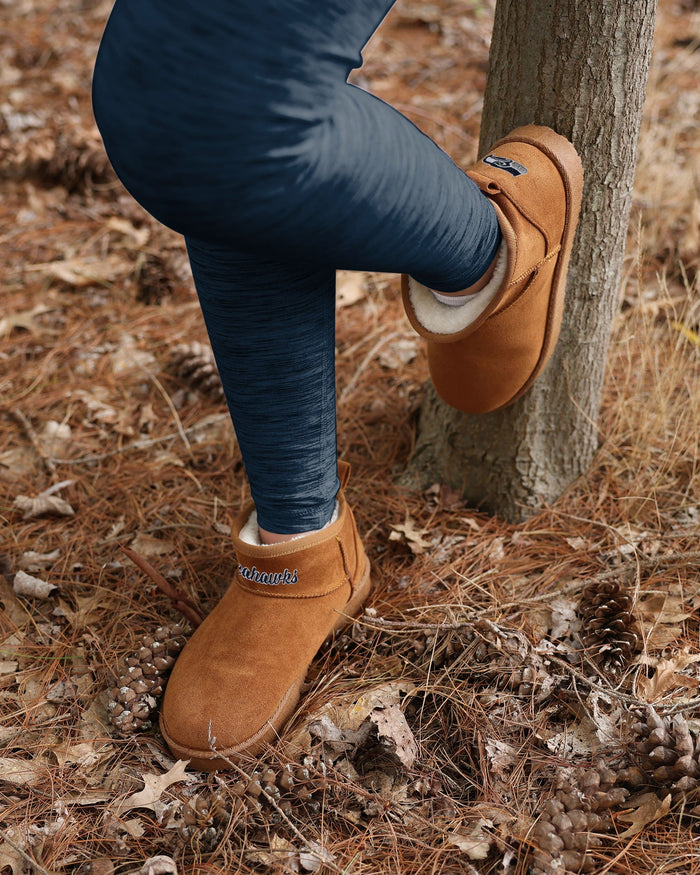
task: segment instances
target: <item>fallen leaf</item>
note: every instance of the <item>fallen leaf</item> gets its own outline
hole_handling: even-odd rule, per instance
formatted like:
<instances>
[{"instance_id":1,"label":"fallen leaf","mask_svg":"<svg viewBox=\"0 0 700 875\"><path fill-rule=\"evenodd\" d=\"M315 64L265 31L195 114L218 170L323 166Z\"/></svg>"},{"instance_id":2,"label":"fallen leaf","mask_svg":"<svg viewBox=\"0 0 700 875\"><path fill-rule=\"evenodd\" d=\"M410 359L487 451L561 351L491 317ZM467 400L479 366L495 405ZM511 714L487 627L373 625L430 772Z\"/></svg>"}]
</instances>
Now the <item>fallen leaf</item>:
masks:
<instances>
[{"instance_id":1,"label":"fallen leaf","mask_svg":"<svg viewBox=\"0 0 700 875\"><path fill-rule=\"evenodd\" d=\"M74 516L75 512L69 503L55 495L38 494L40 495L32 497L21 495L16 496L12 506L22 512L24 520L34 518L45 514L65 516Z\"/></svg>"},{"instance_id":2,"label":"fallen leaf","mask_svg":"<svg viewBox=\"0 0 700 875\"><path fill-rule=\"evenodd\" d=\"M564 597L557 597L552 599L549 604L552 612L550 638L552 640L562 639L568 637L570 633L578 628L579 623L576 603L572 599Z\"/></svg>"},{"instance_id":3,"label":"fallen leaf","mask_svg":"<svg viewBox=\"0 0 700 875\"><path fill-rule=\"evenodd\" d=\"M144 783L144 788L123 800L117 802L113 809L117 817L135 808L143 808L155 811L156 805L164 791L173 784L183 781L190 781L192 776L187 774L185 770L189 761L178 760L169 771L161 775L146 774L142 776Z\"/></svg>"},{"instance_id":4,"label":"fallen leaf","mask_svg":"<svg viewBox=\"0 0 700 875\"><path fill-rule=\"evenodd\" d=\"M145 833L145 828L142 822L137 818L132 818L120 823L120 828L124 829L129 836L133 838L141 838Z\"/></svg>"},{"instance_id":5,"label":"fallen leaf","mask_svg":"<svg viewBox=\"0 0 700 875\"><path fill-rule=\"evenodd\" d=\"M112 355L112 370L115 375L123 376L134 371L141 371L148 370L150 366L156 362L155 356L151 353L145 350L139 349L135 338L125 334L121 338L120 345Z\"/></svg>"},{"instance_id":6,"label":"fallen leaf","mask_svg":"<svg viewBox=\"0 0 700 875\"><path fill-rule=\"evenodd\" d=\"M40 326L35 322L35 317L51 311L54 308L44 305L38 305L32 309L18 312L4 317L0 321L0 337L10 334L15 328L20 328L30 332L35 332L40 330Z\"/></svg>"},{"instance_id":7,"label":"fallen leaf","mask_svg":"<svg viewBox=\"0 0 700 875\"><path fill-rule=\"evenodd\" d=\"M414 360L418 352L418 335L414 336L395 339L381 350L378 356L379 364L383 367L390 370L399 370Z\"/></svg>"},{"instance_id":8,"label":"fallen leaf","mask_svg":"<svg viewBox=\"0 0 700 875\"><path fill-rule=\"evenodd\" d=\"M509 774L517 761L517 753L515 748L511 744L495 739L486 742L485 747L486 751L492 771L495 775L500 776Z\"/></svg>"},{"instance_id":9,"label":"fallen leaf","mask_svg":"<svg viewBox=\"0 0 700 875\"><path fill-rule=\"evenodd\" d=\"M24 571L29 572L37 571L48 567L54 563L61 555L60 548L48 553L40 553L33 551L27 551L23 553L18 562L19 568Z\"/></svg>"},{"instance_id":10,"label":"fallen leaf","mask_svg":"<svg viewBox=\"0 0 700 875\"><path fill-rule=\"evenodd\" d=\"M399 704L406 696L410 696L417 688L415 684L406 680L397 680L374 687L354 700L346 712L347 724L352 728L357 729L366 718L377 708L388 708Z\"/></svg>"},{"instance_id":11,"label":"fallen leaf","mask_svg":"<svg viewBox=\"0 0 700 875\"><path fill-rule=\"evenodd\" d=\"M135 249L141 249L148 243L150 236L150 229L146 226L139 229L134 226L129 220L117 217L111 217L106 224L107 229L118 233L128 238Z\"/></svg>"},{"instance_id":12,"label":"fallen leaf","mask_svg":"<svg viewBox=\"0 0 700 875\"><path fill-rule=\"evenodd\" d=\"M560 758L567 760L576 755L589 756L599 749L598 739L592 728L582 722L577 722L568 726L564 731L552 734L546 741L546 746Z\"/></svg>"},{"instance_id":13,"label":"fallen leaf","mask_svg":"<svg viewBox=\"0 0 700 875\"><path fill-rule=\"evenodd\" d=\"M127 275L133 271L134 267L131 262L116 254L112 254L100 259L94 257L82 258L78 257L46 263L31 265L24 269L39 272L48 278L58 280L74 287L82 287L98 284L108 285L119 278Z\"/></svg>"},{"instance_id":14,"label":"fallen leaf","mask_svg":"<svg viewBox=\"0 0 700 875\"><path fill-rule=\"evenodd\" d=\"M473 824L467 833L461 832L454 832L448 833L448 843L455 846L466 854L472 860L482 860L486 859L490 851L490 847L494 840L492 835L483 831L483 827L492 827L493 823L483 818L481 818Z\"/></svg>"},{"instance_id":15,"label":"fallen leaf","mask_svg":"<svg viewBox=\"0 0 700 875\"><path fill-rule=\"evenodd\" d=\"M164 539L156 538L144 533L138 533L129 546L135 552L144 557L151 557L164 555L172 552L176 549L174 543Z\"/></svg>"},{"instance_id":16,"label":"fallen leaf","mask_svg":"<svg viewBox=\"0 0 700 875\"><path fill-rule=\"evenodd\" d=\"M62 423L52 420L50 420L45 423L41 433L38 437L38 442L42 451L46 456L62 458L72 441L72 431L70 427L67 423Z\"/></svg>"},{"instance_id":17,"label":"fallen leaf","mask_svg":"<svg viewBox=\"0 0 700 875\"><path fill-rule=\"evenodd\" d=\"M48 583L21 570L16 573L13 582L13 591L18 595L42 599L46 599L58 587L54 584Z\"/></svg>"},{"instance_id":18,"label":"fallen leaf","mask_svg":"<svg viewBox=\"0 0 700 875\"><path fill-rule=\"evenodd\" d=\"M339 309L350 306L365 298L367 293L366 284L366 274L358 272L341 270L336 273L336 308Z\"/></svg>"},{"instance_id":19,"label":"fallen leaf","mask_svg":"<svg viewBox=\"0 0 700 875\"><path fill-rule=\"evenodd\" d=\"M680 596L672 595L665 593L653 593L638 601L635 606L635 614L644 620L651 621L658 623L675 625L683 622L691 617L694 612L683 609L684 599Z\"/></svg>"},{"instance_id":20,"label":"fallen leaf","mask_svg":"<svg viewBox=\"0 0 700 875\"><path fill-rule=\"evenodd\" d=\"M13 674L18 670L18 662L11 660L0 660L0 675L4 675Z\"/></svg>"},{"instance_id":21,"label":"fallen leaf","mask_svg":"<svg viewBox=\"0 0 700 875\"><path fill-rule=\"evenodd\" d=\"M160 855L147 860L141 868L126 873L126 875L179 875L175 861L171 858L166 856Z\"/></svg>"},{"instance_id":22,"label":"fallen leaf","mask_svg":"<svg viewBox=\"0 0 700 875\"><path fill-rule=\"evenodd\" d=\"M429 533L427 529L418 529L408 514L404 524L396 524L392 526L389 536L389 541L404 541L414 555L420 555L425 553L426 549L432 546L432 541L427 540L423 536Z\"/></svg>"},{"instance_id":23,"label":"fallen leaf","mask_svg":"<svg viewBox=\"0 0 700 875\"><path fill-rule=\"evenodd\" d=\"M657 797L655 793L648 792L631 800L626 804L635 806L632 810L618 813L616 818L622 821L631 823L630 827L618 835L618 839L626 839L637 834L647 825L665 816L670 810L672 797L670 793L662 800Z\"/></svg>"},{"instance_id":24,"label":"fallen leaf","mask_svg":"<svg viewBox=\"0 0 700 875\"><path fill-rule=\"evenodd\" d=\"M249 861L278 871L293 872L299 872L299 860L296 848L287 840L273 833L269 841L269 850L263 849L256 849L247 853L246 857Z\"/></svg>"},{"instance_id":25,"label":"fallen leaf","mask_svg":"<svg viewBox=\"0 0 700 875\"><path fill-rule=\"evenodd\" d=\"M313 841L309 841L307 849L299 852L299 862L303 870L314 873L319 871L322 865L334 863L335 857L318 843Z\"/></svg>"},{"instance_id":26,"label":"fallen leaf","mask_svg":"<svg viewBox=\"0 0 700 875\"><path fill-rule=\"evenodd\" d=\"M697 677L682 674L682 670L692 663L700 661L700 654L691 654L684 650L669 659L660 659L656 662L654 676L649 678L643 676L638 679L638 693L641 698L649 703L656 701L671 689L680 687L697 690L699 682Z\"/></svg>"},{"instance_id":27,"label":"fallen leaf","mask_svg":"<svg viewBox=\"0 0 700 875\"><path fill-rule=\"evenodd\" d=\"M12 784L16 786L34 786L47 779L48 771L45 765L36 763L34 760L27 760L16 758L0 757L0 781L4 781Z\"/></svg>"},{"instance_id":28,"label":"fallen leaf","mask_svg":"<svg viewBox=\"0 0 700 875\"><path fill-rule=\"evenodd\" d=\"M413 765L418 754L418 747L413 733L401 709L396 705L377 708L369 714L369 720L376 725L378 738L383 745L389 745L404 767L409 770Z\"/></svg>"},{"instance_id":29,"label":"fallen leaf","mask_svg":"<svg viewBox=\"0 0 700 875\"><path fill-rule=\"evenodd\" d=\"M26 875L28 871L25 860L21 853L7 841L0 843L0 872L7 868L11 869L12 875ZM13 834L12 838L19 844L15 839Z\"/></svg>"}]
</instances>

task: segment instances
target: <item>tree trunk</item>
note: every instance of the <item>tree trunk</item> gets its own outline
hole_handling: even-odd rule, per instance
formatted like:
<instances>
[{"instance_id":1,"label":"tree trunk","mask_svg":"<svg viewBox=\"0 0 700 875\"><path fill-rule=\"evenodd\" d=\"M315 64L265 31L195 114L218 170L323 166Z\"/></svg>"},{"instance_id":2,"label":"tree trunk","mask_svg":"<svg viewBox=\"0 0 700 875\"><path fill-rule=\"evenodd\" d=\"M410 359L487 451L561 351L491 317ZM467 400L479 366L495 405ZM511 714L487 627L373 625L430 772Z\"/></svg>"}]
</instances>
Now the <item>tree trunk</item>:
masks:
<instances>
[{"instance_id":1,"label":"tree trunk","mask_svg":"<svg viewBox=\"0 0 700 875\"><path fill-rule=\"evenodd\" d=\"M418 442L407 476L413 484L439 480L460 488L469 502L513 521L522 520L537 508L556 499L572 481L588 469L598 445L597 421L611 326L618 303L618 286L629 216L638 138L652 45L656 0L589 0L497 0L479 150L483 156L494 141L518 125L533 123L547 125L571 139L582 158L585 174L582 213L570 265L566 307L559 343L548 366L530 391L510 408L479 416L462 414L443 403L429 384L421 413Z\"/></svg>"}]
</instances>

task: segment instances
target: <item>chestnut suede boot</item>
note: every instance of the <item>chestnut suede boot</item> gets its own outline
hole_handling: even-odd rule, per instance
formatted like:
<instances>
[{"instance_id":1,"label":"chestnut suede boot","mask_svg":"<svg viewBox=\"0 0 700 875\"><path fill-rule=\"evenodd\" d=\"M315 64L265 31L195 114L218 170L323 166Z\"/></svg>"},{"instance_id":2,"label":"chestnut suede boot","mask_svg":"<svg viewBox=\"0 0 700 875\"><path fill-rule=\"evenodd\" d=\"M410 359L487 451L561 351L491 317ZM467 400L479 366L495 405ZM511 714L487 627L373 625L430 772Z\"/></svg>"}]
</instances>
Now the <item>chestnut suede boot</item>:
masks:
<instances>
[{"instance_id":1,"label":"chestnut suede boot","mask_svg":"<svg viewBox=\"0 0 700 875\"><path fill-rule=\"evenodd\" d=\"M459 306L449 306L437 299L433 291L404 275L402 283L404 305L413 327L428 340L428 358L431 377L439 395L450 405L464 412L481 413L506 407L526 392L547 362L555 346L561 325L568 264L579 213L583 183L582 164L572 144L549 128L531 125L516 129L494 145L490 153L467 172L495 206L503 239L489 283Z\"/></svg>"},{"instance_id":2,"label":"chestnut suede boot","mask_svg":"<svg viewBox=\"0 0 700 875\"><path fill-rule=\"evenodd\" d=\"M370 591L369 564L342 490L349 476L349 465L341 462L338 467L342 486L337 498L337 518L326 529L276 545L255 546L241 540L239 533L250 517L252 505L237 518L232 535L239 563L232 584L215 609L196 630L178 658L167 685L160 716L161 732L174 756L189 760L193 767L208 770L229 767L219 754L234 761L243 756L254 756L279 737L280 730L296 708L309 664L327 637L347 623L358 612Z\"/></svg>"}]
</instances>

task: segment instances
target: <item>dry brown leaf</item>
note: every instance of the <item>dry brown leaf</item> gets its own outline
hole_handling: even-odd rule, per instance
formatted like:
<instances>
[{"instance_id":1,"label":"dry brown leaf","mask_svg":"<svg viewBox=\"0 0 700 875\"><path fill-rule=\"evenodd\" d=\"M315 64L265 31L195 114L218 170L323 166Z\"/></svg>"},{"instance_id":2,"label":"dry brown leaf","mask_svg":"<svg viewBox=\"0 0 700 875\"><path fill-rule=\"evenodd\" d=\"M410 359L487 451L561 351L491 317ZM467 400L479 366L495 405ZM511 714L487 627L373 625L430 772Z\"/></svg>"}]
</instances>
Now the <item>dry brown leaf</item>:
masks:
<instances>
[{"instance_id":1,"label":"dry brown leaf","mask_svg":"<svg viewBox=\"0 0 700 875\"><path fill-rule=\"evenodd\" d=\"M41 599L46 599L55 590L57 590L57 586L20 570L16 574L13 581L13 590L17 595Z\"/></svg>"},{"instance_id":2,"label":"dry brown leaf","mask_svg":"<svg viewBox=\"0 0 700 875\"><path fill-rule=\"evenodd\" d=\"M517 762L517 751L511 744L495 739L486 741L485 746L486 751L493 774L500 776L509 774Z\"/></svg>"},{"instance_id":3,"label":"dry brown leaf","mask_svg":"<svg viewBox=\"0 0 700 875\"><path fill-rule=\"evenodd\" d=\"M132 272L134 267L131 262L116 254L112 254L100 259L93 257L82 258L78 257L41 264L30 265L25 269L37 271L48 278L58 280L74 287L82 287L98 284L108 284Z\"/></svg>"},{"instance_id":4,"label":"dry brown leaf","mask_svg":"<svg viewBox=\"0 0 700 875\"><path fill-rule=\"evenodd\" d=\"M70 426L66 423L60 423L49 419L45 424L41 433L38 437L38 444L45 456L62 458L72 441L72 432Z\"/></svg>"},{"instance_id":5,"label":"dry brown leaf","mask_svg":"<svg viewBox=\"0 0 700 875\"><path fill-rule=\"evenodd\" d=\"M141 249L148 243L151 233L148 227L137 228L127 219L116 217L111 217L106 224L107 229L118 233L129 239L130 244L136 249Z\"/></svg>"},{"instance_id":6,"label":"dry brown leaf","mask_svg":"<svg viewBox=\"0 0 700 875\"><path fill-rule=\"evenodd\" d=\"M20 328L29 332L35 332L41 330L41 326L35 322L35 317L51 311L54 308L42 304L35 307L30 310L21 311L13 314L10 314L0 319L0 337L10 334L15 328Z\"/></svg>"},{"instance_id":7,"label":"dry brown leaf","mask_svg":"<svg viewBox=\"0 0 700 875\"><path fill-rule=\"evenodd\" d=\"M251 862L259 865L268 867L274 871L299 872L299 858L297 850L292 843L274 833L270 838L269 845L269 850L261 849L250 851L246 854L246 858Z\"/></svg>"},{"instance_id":8,"label":"dry brown leaf","mask_svg":"<svg viewBox=\"0 0 700 875\"><path fill-rule=\"evenodd\" d=\"M4 675L13 674L18 670L18 662L13 660L0 660L0 676Z\"/></svg>"},{"instance_id":9,"label":"dry brown leaf","mask_svg":"<svg viewBox=\"0 0 700 875\"><path fill-rule=\"evenodd\" d=\"M174 783L190 780L192 776L185 771L189 761L179 760L166 774L158 775L147 774L142 776L144 783L144 788L123 800L117 802L113 808L115 815L120 816L133 809L138 808L150 809L155 812L156 806L163 792Z\"/></svg>"},{"instance_id":10,"label":"dry brown leaf","mask_svg":"<svg viewBox=\"0 0 700 875\"><path fill-rule=\"evenodd\" d=\"M398 705L376 708L369 714L369 720L376 725L379 740L391 745L395 754L406 769L410 769L413 765L418 754L418 747L412 731L403 713Z\"/></svg>"},{"instance_id":11,"label":"dry brown leaf","mask_svg":"<svg viewBox=\"0 0 700 875\"><path fill-rule=\"evenodd\" d=\"M41 553L34 551L27 551L23 553L17 563L20 569L27 572L32 572L44 569L50 566L60 557L61 553L60 548L48 553Z\"/></svg>"},{"instance_id":12,"label":"dry brown leaf","mask_svg":"<svg viewBox=\"0 0 700 875\"><path fill-rule=\"evenodd\" d=\"M352 701L349 707L345 711L345 719L341 721L342 725L357 729L370 713L378 708L388 708L399 704L405 696L410 695L417 689L415 684L407 680L397 680L374 687Z\"/></svg>"},{"instance_id":13,"label":"dry brown leaf","mask_svg":"<svg viewBox=\"0 0 700 875\"><path fill-rule=\"evenodd\" d=\"M328 864L332 865L335 861L335 857L318 843L313 841L308 841L306 850L299 851L299 860L302 870L314 873L319 871L322 865Z\"/></svg>"},{"instance_id":14,"label":"dry brown leaf","mask_svg":"<svg viewBox=\"0 0 700 875\"><path fill-rule=\"evenodd\" d=\"M47 779L48 771L46 766L35 761L8 757L0 757L0 781L4 781L12 784L16 786L34 786Z\"/></svg>"},{"instance_id":15,"label":"dry brown leaf","mask_svg":"<svg viewBox=\"0 0 700 875\"><path fill-rule=\"evenodd\" d=\"M160 855L149 859L139 869L130 871L125 875L179 875L175 861L170 857Z\"/></svg>"},{"instance_id":16,"label":"dry brown leaf","mask_svg":"<svg viewBox=\"0 0 700 875\"><path fill-rule=\"evenodd\" d=\"M0 844L0 872L7 868L11 869L12 875L26 875L28 872L26 861L19 851L6 840ZM9 837L19 845L19 841L15 839L13 830L13 834Z\"/></svg>"},{"instance_id":17,"label":"dry brown leaf","mask_svg":"<svg viewBox=\"0 0 700 875\"><path fill-rule=\"evenodd\" d=\"M493 822L480 817L466 832L452 832L448 834L448 843L455 846L466 854L472 860L483 860L487 858L494 839L490 833L484 832L483 827L493 827Z\"/></svg>"},{"instance_id":18,"label":"dry brown leaf","mask_svg":"<svg viewBox=\"0 0 700 875\"><path fill-rule=\"evenodd\" d=\"M407 515L404 524L396 524L392 526L389 536L389 541L404 541L414 555L420 555L425 553L426 549L432 546L432 541L427 540L424 536L430 532L426 529L419 529L409 515Z\"/></svg>"},{"instance_id":19,"label":"dry brown leaf","mask_svg":"<svg viewBox=\"0 0 700 875\"><path fill-rule=\"evenodd\" d=\"M389 370L400 370L415 359L418 352L419 345L418 336L397 338L383 348L378 355L378 360L381 366Z\"/></svg>"},{"instance_id":20,"label":"dry brown leaf","mask_svg":"<svg viewBox=\"0 0 700 875\"><path fill-rule=\"evenodd\" d=\"M22 512L24 520L46 515L74 516L75 512L69 503L55 495L40 494L34 497L17 495L13 503L13 507Z\"/></svg>"},{"instance_id":21,"label":"dry brown leaf","mask_svg":"<svg viewBox=\"0 0 700 875\"><path fill-rule=\"evenodd\" d=\"M155 356L147 350L140 349L135 338L123 333L119 346L112 355L112 370L115 375L123 376L131 372L149 370L156 362Z\"/></svg>"},{"instance_id":22,"label":"dry brown leaf","mask_svg":"<svg viewBox=\"0 0 700 875\"><path fill-rule=\"evenodd\" d=\"M336 279L336 308L339 309L350 306L364 299L367 295L366 280L366 273L342 270L337 272Z\"/></svg>"},{"instance_id":23,"label":"dry brown leaf","mask_svg":"<svg viewBox=\"0 0 700 875\"><path fill-rule=\"evenodd\" d=\"M700 661L700 654L691 654L685 650L680 652L670 659L649 660L650 665L655 663L655 673L652 678L640 677L638 681L638 696L646 702L652 703L656 701L671 689L679 687L696 690L698 686L698 678L680 673L690 664Z\"/></svg>"},{"instance_id":24,"label":"dry brown leaf","mask_svg":"<svg viewBox=\"0 0 700 875\"><path fill-rule=\"evenodd\" d=\"M665 624L680 624L692 616L692 611L683 610L684 601L682 597L665 593L653 593L638 601L635 606L635 614L644 620Z\"/></svg>"},{"instance_id":25,"label":"dry brown leaf","mask_svg":"<svg viewBox=\"0 0 700 875\"><path fill-rule=\"evenodd\" d=\"M631 811L627 811L617 814L617 819L630 823L631 827L619 834L618 839L626 839L637 834L647 825L665 816L670 810L672 797L670 793L662 800L657 797L655 793L649 792L630 800L627 804L634 807Z\"/></svg>"},{"instance_id":26,"label":"dry brown leaf","mask_svg":"<svg viewBox=\"0 0 700 875\"><path fill-rule=\"evenodd\" d=\"M144 557L155 557L164 555L171 553L175 550L175 545L170 541L154 537L144 533L138 533L129 546L135 552Z\"/></svg>"}]
</instances>

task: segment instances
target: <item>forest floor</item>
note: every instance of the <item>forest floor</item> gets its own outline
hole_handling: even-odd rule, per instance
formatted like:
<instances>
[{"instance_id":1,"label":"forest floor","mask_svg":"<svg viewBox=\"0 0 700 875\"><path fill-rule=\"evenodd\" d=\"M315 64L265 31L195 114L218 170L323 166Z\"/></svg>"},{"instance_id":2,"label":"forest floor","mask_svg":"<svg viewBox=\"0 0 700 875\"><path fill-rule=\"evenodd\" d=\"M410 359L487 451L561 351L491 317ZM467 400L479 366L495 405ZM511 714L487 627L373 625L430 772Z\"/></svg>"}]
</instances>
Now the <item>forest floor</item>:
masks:
<instances>
[{"instance_id":1,"label":"forest floor","mask_svg":"<svg viewBox=\"0 0 700 875\"><path fill-rule=\"evenodd\" d=\"M152 220L124 192L107 165L89 109L90 69L111 3L101 0L0 0L0 609L0 873L237 873L266 872L421 873L632 872L700 873L697 783L700 776L700 293L700 10L693 0L661 2L628 242L600 421L600 448L591 470L552 505L517 527L476 511L439 484L411 492L395 485L411 454L426 368L423 350L403 315L395 276L343 273L339 278L337 369L340 455L354 466L348 492L375 571L369 611L315 659L300 707L279 747L231 774L205 775L175 764L150 720L173 651L186 600L204 615L224 591L235 567L228 524L247 492L238 448L204 346L206 338L181 239ZM357 82L398 106L464 165L475 157L493 10L490 2L401 0L368 48ZM180 596L168 598L145 559Z\"/></svg>"}]
</instances>

